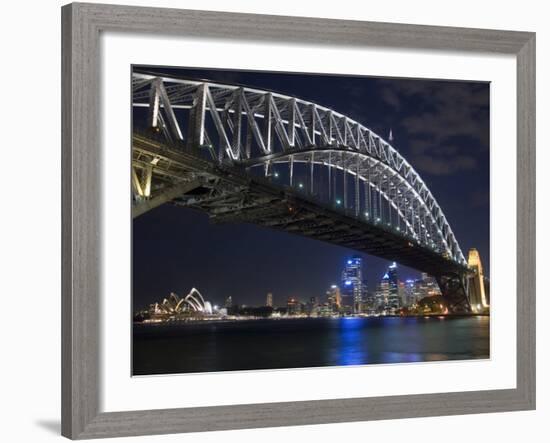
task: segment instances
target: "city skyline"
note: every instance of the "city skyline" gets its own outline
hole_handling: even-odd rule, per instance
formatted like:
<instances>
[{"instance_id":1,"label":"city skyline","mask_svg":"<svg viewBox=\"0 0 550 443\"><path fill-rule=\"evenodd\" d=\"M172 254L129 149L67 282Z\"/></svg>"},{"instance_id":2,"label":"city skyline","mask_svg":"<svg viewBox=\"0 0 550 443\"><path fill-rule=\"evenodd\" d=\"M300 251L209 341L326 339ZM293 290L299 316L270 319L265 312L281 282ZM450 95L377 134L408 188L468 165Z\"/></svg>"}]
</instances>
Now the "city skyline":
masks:
<instances>
[{"instance_id":1,"label":"city skyline","mask_svg":"<svg viewBox=\"0 0 550 443\"><path fill-rule=\"evenodd\" d=\"M400 275L399 269L410 269L399 265L395 262L388 262L387 266L380 278L368 284L366 280L362 278L363 265L365 261L357 253L345 259L341 270L335 269L335 275L341 274L341 279L327 280L326 290L318 295L310 296L298 294L287 296L277 296L270 290L264 291L264 303L253 304L241 302L238 297L231 294L220 300L209 298L208 302L213 306L229 308L234 306L267 307L278 308L287 306L289 300L304 304L314 299L320 304L331 304L331 298L337 298L333 302L339 306L347 306L353 309L349 313L358 313L366 311L366 306L373 303L379 303L380 298L389 294L401 298L406 297L406 288L422 282L429 282L432 286L435 279L422 271L415 277ZM192 287L190 292L198 292L197 287ZM356 272L354 276L350 276L350 268ZM177 291L171 291L170 296L177 295ZM159 294L159 300L167 296ZM434 294L426 293L420 298ZM398 307L403 307L400 301Z\"/></svg>"},{"instance_id":2,"label":"city skyline","mask_svg":"<svg viewBox=\"0 0 550 443\"><path fill-rule=\"evenodd\" d=\"M342 275L344 266L355 257L361 257L362 261L366 264L366 268L361 270L368 276L362 279L368 293L374 293L387 270L393 263L372 256L332 245L327 245L332 248L347 251L336 256L343 258L337 262L333 274L329 279L320 278L313 283L311 287L299 285L301 289L278 290L274 288L287 286L278 282L266 283L262 288L262 283L258 282L258 289L248 292L224 289L224 284L213 286L222 289L210 290L212 279L195 279L188 275L182 275L180 280L185 283L177 285L164 292L160 292L144 299L141 303L134 299L134 308L142 308L166 296L171 292L183 294L195 287L205 294L212 303L220 306L224 305L229 296L235 305L263 306L268 293L272 295L273 306L286 306L287 299L294 298L306 303L311 297L322 297L329 287L335 285L342 290ZM406 280L417 280L421 278L422 272L399 264L399 269L407 274ZM289 234L273 232L277 236L288 236ZM173 209L181 212L182 208L173 208ZM262 229L257 227L260 237ZM305 239L311 242L320 243L313 240ZM203 214L196 213L195 216ZM163 286L168 288L168 284Z\"/></svg>"},{"instance_id":3,"label":"city skyline","mask_svg":"<svg viewBox=\"0 0 550 443\"><path fill-rule=\"evenodd\" d=\"M265 302L259 305L246 305L229 296L221 303L215 303L206 299L197 288L193 287L186 296L182 297L174 292L160 300L134 312L136 321L153 322L229 319L234 320L268 318L310 317L314 318L325 317L357 316L362 317L395 316L442 315L452 314L453 307L443 296L436 278L423 272L419 279L410 279L399 274L399 267L395 261L388 265L384 274L376 283L376 290L369 290L363 277L363 259L357 255L346 258L341 273L341 285L331 284L323 295L313 296L306 300L299 296L292 296L280 303L274 303L273 292L267 292ZM468 291L468 298L474 314L487 314L489 306L489 293L484 290L489 290L489 286L483 275L482 267L477 250L470 249L468 264L474 277Z\"/></svg>"}]
</instances>

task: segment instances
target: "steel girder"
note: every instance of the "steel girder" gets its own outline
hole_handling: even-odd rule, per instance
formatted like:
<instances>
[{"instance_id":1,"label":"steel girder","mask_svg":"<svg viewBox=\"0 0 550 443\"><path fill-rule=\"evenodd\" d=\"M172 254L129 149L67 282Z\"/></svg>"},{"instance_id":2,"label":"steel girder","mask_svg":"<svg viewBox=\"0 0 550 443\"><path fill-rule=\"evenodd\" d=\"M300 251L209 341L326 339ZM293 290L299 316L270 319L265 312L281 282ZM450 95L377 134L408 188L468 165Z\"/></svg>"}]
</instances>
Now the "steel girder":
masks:
<instances>
[{"instance_id":1,"label":"steel girder","mask_svg":"<svg viewBox=\"0 0 550 443\"><path fill-rule=\"evenodd\" d=\"M427 186L410 164L386 141L366 127L340 113L314 103L272 92L239 86L133 72L133 109L141 109L148 114L148 125L164 137L170 144L180 146L183 151L205 153L211 162L246 167L252 176L259 167L266 178L274 168L284 165L289 169L289 186L297 187L293 176L296 165L307 165L311 175L310 185L306 187L310 197L315 197L315 172L324 167L329 176L328 195L334 199L333 183L340 183L344 210L350 210L361 223L389 226L405 239L445 257L464 267L466 262L458 243L441 209ZM154 175L170 181L170 169L154 165ZM144 166L136 158L134 166L143 170Z\"/></svg>"},{"instance_id":2,"label":"steel girder","mask_svg":"<svg viewBox=\"0 0 550 443\"><path fill-rule=\"evenodd\" d=\"M468 289L470 274L469 272L448 272L446 273L434 274L440 288L442 294L447 301L451 313L468 313L472 312L468 296Z\"/></svg>"},{"instance_id":3,"label":"steel girder","mask_svg":"<svg viewBox=\"0 0 550 443\"><path fill-rule=\"evenodd\" d=\"M384 227L370 224L356 218L354 212L340 207L329 206L320 201L316 201L290 187L282 189L264 177L250 177L246 169L235 165L220 165L186 153L161 141L155 141L142 135L134 134L133 145L140 149L148 149L151 156L162 154L171 160L171 165L188 174L201 174L200 186L175 197L173 203L186 207L200 210L209 214L211 221L221 223L249 223L350 248L401 263L434 275L467 272L467 268L418 243L414 243L395 232Z\"/></svg>"}]
</instances>

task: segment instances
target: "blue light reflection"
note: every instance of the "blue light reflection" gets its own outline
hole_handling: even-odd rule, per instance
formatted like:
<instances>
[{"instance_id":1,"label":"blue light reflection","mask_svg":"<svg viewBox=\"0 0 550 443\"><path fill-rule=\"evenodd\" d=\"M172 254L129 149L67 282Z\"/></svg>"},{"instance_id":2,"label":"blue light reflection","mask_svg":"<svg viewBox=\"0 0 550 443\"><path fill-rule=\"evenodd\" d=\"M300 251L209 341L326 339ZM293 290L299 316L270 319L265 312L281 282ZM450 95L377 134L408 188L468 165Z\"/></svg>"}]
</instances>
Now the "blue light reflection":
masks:
<instances>
[{"instance_id":1,"label":"blue light reflection","mask_svg":"<svg viewBox=\"0 0 550 443\"><path fill-rule=\"evenodd\" d=\"M364 324L362 319L355 317L345 317L340 319L339 332L340 344L338 364L343 365L356 365L365 364L368 360L368 355L367 351L364 347L364 341L362 336Z\"/></svg>"}]
</instances>

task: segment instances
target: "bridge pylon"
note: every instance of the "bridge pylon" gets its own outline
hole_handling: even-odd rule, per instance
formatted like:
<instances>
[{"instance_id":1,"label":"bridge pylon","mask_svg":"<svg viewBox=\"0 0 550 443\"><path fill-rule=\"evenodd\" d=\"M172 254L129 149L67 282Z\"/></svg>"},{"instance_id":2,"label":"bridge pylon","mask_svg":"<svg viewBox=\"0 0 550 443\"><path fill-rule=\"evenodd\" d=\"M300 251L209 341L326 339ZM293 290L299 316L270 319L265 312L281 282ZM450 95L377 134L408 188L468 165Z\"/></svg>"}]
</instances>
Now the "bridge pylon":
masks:
<instances>
[{"instance_id":1,"label":"bridge pylon","mask_svg":"<svg viewBox=\"0 0 550 443\"><path fill-rule=\"evenodd\" d=\"M471 270L468 295L470 303L474 312L483 312L488 310L489 306L488 293L486 295L483 269L479 252L474 248L470 248L468 256L468 266Z\"/></svg>"}]
</instances>

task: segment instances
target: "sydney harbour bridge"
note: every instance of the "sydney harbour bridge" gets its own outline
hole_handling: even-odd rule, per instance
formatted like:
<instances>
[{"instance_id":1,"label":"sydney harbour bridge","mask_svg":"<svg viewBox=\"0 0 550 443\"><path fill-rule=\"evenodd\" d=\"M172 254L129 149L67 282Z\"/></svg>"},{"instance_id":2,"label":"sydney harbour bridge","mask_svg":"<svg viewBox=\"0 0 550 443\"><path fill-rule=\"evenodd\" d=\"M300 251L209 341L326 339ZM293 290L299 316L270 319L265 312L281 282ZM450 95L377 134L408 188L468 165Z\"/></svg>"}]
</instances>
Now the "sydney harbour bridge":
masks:
<instances>
[{"instance_id":1,"label":"sydney harbour bridge","mask_svg":"<svg viewBox=\"0 0 550 443\"><path fill-rule=\"evenodd\" d=\"M420 176L402 155L385 140L363 125L334 110L304 100L270 91L138 71L132 73L133 116L132 159L133 218L167 202L207 212L212 221L222 223L250 223L330 243L398 262L434 276L452 312L471 312L471 271L443 211Z\"/></svg>"}]
</instances>

